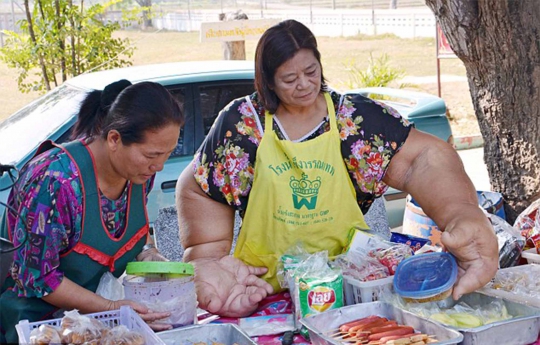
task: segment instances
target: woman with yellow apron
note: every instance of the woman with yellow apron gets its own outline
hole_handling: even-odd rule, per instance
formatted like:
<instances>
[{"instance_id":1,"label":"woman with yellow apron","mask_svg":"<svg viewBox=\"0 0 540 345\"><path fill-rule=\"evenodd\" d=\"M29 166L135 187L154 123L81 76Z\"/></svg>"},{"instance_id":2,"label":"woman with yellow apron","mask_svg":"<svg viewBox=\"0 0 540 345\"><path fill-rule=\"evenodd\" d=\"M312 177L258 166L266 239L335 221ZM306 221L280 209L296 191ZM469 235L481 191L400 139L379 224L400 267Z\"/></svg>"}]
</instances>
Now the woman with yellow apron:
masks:
<instances>
[{"instance_id":1,"label":"woman with yellow apron","mask_svg":"<svg viewBox=\"0 0 540 345\"><path fill-rule=\"evenodd\" d=\"M242 228L235 249L234 255L248 265L266 267L269 271L262 277L272 284L275 292L280 289L276 276L277 262L283 253L296 243L300 243L309 253L327 249L330 256L339 254L345 245L349 230L354 226L367 229L362 213L356 202L355 192L341 155L340 140L333 103L328 93L324 93L329 115L330 130L311 140L297 143L285 140L280 140L272 129L273 116L266 112L265 117L265 132L257 152L255 176L250 197L251 202L245 214Z\"/></svg>"},{"instance_id":2,"label":"woman with yellow apron","mask_svg":"<svg viewBox=\"0 0 540 345\"><path fill-rule=\"evenodd\" d=\"M361 95L341 95L326 86L316 39L308 28L295 20L286 20L268 29L259 40L255 55L255 94L232 101L222 110L193 160L193 168L184 170L177 185L177 203L182 244L185 248L184 260L195 264L195 276L199 306L215 314L236 317L249 315L267 295L279 291L280 287L276 279L276 263L282 254L298 243L310 252L327 250L331 256L341 253L351 227L367 228L363 217L375 199L382 196L389 185L411 194L445 233L442 239L445 245L456 257L465 273L454 289L454 296L475 290L490 280L497 270L498 258L497 242L489 222L477 205L476 192L453 148L445 142L416 130L394 110ZM234 255L229 255L232 246L235 211L239 211L243 221Z\"/></svg>"}]
</instances>

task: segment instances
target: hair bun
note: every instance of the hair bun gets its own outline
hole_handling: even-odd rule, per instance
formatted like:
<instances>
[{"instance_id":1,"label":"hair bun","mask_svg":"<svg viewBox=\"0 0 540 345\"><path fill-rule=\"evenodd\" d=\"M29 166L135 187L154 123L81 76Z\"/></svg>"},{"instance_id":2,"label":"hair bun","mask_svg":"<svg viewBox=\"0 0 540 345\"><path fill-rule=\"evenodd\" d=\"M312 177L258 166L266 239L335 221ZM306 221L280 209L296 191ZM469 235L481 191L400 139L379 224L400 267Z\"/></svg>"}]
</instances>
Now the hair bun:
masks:
<instances>
[{"instance_id":1,"label":"hair bun","mask_svg":"<svg viewBox=\"0 0 540 345\"><path fill-rule=\"evenodd\" d=\"M119 94L126 88L132 85L132 83L125 79L120 80L110 84L105 87L101 95L100 105L102 109L108 110L108 109L112 104Z\"/></svg>"}]
</instances>

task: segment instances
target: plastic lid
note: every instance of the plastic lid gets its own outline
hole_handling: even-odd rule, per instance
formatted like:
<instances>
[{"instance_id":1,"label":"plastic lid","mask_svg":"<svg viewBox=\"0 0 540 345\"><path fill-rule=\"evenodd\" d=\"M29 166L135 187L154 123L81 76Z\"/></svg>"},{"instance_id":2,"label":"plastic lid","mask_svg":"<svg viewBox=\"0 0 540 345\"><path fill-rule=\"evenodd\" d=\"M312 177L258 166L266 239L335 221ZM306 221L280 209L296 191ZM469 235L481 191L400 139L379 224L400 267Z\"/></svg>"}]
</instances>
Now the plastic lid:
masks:
<instances>
[{"instance_id":1,"label":"plastic lid","mask_svg":"<svg viewBox=\"0 0 540 345\"><path fill-rule=\"evenodd\" d=\"M443 252L429 253L411 256L400 263L397 268L394 278L394 288L396 292L403 297L415 299L419 299L428 298L447 291L452 288L457 278L458 269L456 260L451 254Z\"/></svg>"},{"instance_id":2,"label":"plastic lid","mask_svg":"<svg viewBox=\"0 0 540 345\"><path fill-rule=\"evenodd\" d=\"M192 264L180 262L146 261L139 262L129 262L126 269L126 273L132 275L159 274L168 274L183 275L190 276L194 274L194 269Z\"/></svg>"}]
</instances>

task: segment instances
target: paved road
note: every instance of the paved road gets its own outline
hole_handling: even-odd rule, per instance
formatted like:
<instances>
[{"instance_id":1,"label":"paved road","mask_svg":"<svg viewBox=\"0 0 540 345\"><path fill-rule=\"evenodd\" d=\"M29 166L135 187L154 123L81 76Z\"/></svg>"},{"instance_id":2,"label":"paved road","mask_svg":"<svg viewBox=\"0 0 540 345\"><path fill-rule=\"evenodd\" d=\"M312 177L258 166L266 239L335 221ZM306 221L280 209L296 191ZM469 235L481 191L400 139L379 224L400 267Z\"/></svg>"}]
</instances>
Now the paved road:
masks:
<instances>
[{"instance_id":1,"label":"paved road","mask_svg":"<svg viewBox=\"0 0 540 345\"><path fill-rule=\"evenodd\" d=\"M484 162L483 153L483 148L473 148L475 149L461 150L457 150L464 164L467 173L471 179L475 186L477 190L486 191L490 191L491 189L487 169Z\"/></svg>"}]
</instances>

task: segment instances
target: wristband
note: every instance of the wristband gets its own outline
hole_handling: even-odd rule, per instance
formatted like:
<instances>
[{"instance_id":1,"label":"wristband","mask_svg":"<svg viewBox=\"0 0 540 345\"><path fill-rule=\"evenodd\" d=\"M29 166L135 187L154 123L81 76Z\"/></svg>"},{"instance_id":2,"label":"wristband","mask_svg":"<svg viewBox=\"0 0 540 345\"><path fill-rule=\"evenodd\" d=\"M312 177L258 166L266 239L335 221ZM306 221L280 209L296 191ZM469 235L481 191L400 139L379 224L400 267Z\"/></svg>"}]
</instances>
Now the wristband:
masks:
<instances>
[{"instance_id":1,"label":"wristband","mask_svg":"<svg viewBox=\"0 0 540 345\"><path fill-rule=\"evenodd\" d=\"M144 245L141 252L144 252L151 249L155 249L157 247L152 243L148 243Z\"/></svg>"}]
</instances>

